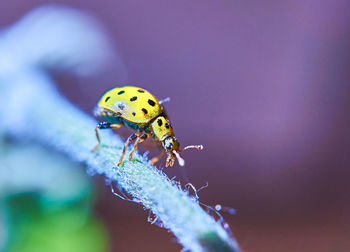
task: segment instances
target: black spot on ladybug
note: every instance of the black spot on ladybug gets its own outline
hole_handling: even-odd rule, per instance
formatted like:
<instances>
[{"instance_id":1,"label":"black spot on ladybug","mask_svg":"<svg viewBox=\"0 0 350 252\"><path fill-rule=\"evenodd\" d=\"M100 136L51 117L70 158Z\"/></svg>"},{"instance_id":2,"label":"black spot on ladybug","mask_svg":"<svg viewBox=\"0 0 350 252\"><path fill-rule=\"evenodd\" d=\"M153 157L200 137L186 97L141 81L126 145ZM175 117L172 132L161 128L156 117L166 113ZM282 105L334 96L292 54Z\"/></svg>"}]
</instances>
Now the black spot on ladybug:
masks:
<instances>
[{"instance_id":1,"label":"black spot on ladybug","mask_svg":"<svg viewBox=\"0 0 350 252\"><path fill-rule=\"evenodd\" d=\"M120 91L116 94L120 95L126 92L123 90L121 91Z\"/></svg>"},{"instance_id":2,"label":"black spot on ladybug","mask_svg":"<svg viewBox=\"0 0 350 252\"><path fill-rule=\"evenodd\" d=\"M134 112L131 113L133 114L131 115L136 116L136 113Z\"/></svg>"},{"instance_id":3,"label":"black spot on ladybug","mask_svg":"<svg viewBox=\"0 0 350 252\"><path fill-rule=\"evenodd\" d=\"M159 127L162 126L163 123L161 119L158 119L157 122Z\"/></svg>"},{"instance_id":4,"label":"black spot on ladybug","mask_svg":"<svg viewBox=\"0 0 350 252\"><path fill-rule=\"evenodd\" d=\"M137 90L139 93L145 93L145 91L143 90L139 90L141 89Z\"/></svg>"},{"instance_id":5,"label":"black spot on ladybug","mask_svg":"<svg viewBox=\"0 0 350 252\"><path fill-rule=\"evenodd\" d=\"M119 109L122 110L126 107L125 106L123 103L119 103L118 106Z\"/></svg>"},{"instance_id":6,"label":"black spot on ladybug","mask_svg":"<svg viewBox=\"0 0 350 252\"><path fill-rule=\"evenodd\" d=\"M107 97L105 100L106 103L110 98L111 97Z\"/></svg>"},{"instance_id":7,"label":"black spot on ladybug","mask_svg":"<svg viewBox=\"0 0 350 252\"><path fill-rule=\"evenodd\" d=\"M169 123L166 123L165 126L168 130L170 127Z\"/></svg>"},{"instance_id":8,"label":"black spot on ladybug","mask_svg":"<svg viewBox=\"0 0 350 252\"><path fill-rule=\"evenodd\" d=\"M145 114L149 113L148 112L145 108L142 108L142 110L144 113Z\"/></svg>"},{"instance_id":9,"label":"black spot on ladybug","mask_svg":"<svg viewBox=\"0 0 350 252\"><path fill-rule=\"evenodd\" d=\"M148 101L149 105L154 106L155 106L155 102L153 100L149 99Z\"/></svg>"},{"instance_id":10,"label":"black spot on ladybug","mask_svg":"<svg viewBox=\"0 0 350 252\"><path fill-rule=\"evenodd\" d=\"M137 98L135 95L134 97L130 98L130 101L134 101L138 99Z\"/></svg>"}]
</instances>

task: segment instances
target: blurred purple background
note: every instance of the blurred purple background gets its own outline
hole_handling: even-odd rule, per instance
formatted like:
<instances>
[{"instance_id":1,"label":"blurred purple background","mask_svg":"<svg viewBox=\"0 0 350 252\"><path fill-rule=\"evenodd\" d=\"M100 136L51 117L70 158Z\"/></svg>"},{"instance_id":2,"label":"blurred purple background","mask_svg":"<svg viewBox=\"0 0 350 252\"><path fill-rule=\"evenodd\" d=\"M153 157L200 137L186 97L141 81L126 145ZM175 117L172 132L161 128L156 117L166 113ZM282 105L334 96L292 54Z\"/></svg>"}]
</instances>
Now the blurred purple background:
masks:
<instances>
[{"instance_id":1,"label":"blurred purple background","mask_svg":"<svg viewBox=\"0 0 350 252\"><path fill-rule=\"evenodd\" d=\"M124 62L125 69L108 68L98 78L80 79L56 73L60 88L73 102L89 113L103 92L115 86L129 84L140 86L152 92L159 98L171 97L171 102L165 104L181 144L204 144L204 152L191 151L183 154L187 162L185 169L177 167L164 170L170 176L176 176L185 183L189 181L198 188L209 182L209 187L199 193L201 201L210 205L220 204L233 207L237 212L235 216L224 215L243 249L247 251L350 251L350 130L350 69L350 1L262 1L154 0L103 1L71 0L55 2L86 10L98 18L108 31ZM182 248L172 241L172 236L165 231L146 222L148 214L139 207L115 198L101 182L100 197L95 211L110 231L111 251L178 251ZM26 0L2 0L0 4L0 27L11 24L32 8L50 1Z\"/></svg>"}]
</instances>

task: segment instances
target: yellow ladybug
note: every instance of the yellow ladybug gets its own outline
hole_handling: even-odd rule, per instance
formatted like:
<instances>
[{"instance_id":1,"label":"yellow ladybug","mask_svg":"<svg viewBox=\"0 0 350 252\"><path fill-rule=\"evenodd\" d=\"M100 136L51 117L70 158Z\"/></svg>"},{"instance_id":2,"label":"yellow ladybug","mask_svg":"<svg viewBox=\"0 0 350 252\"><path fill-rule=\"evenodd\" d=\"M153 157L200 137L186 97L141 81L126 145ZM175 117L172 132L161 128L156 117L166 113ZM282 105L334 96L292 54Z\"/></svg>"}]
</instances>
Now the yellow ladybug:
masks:
<instances>
[{"instance_id":1,"label":"yellow ladybug","mask_svg":"<svg viewBox=\"0 0 350 252\"><path fill-rule=\"evenodd\" d=\"M137 145L150 137L154 138L161 145L162 149L160 154L150 160L151 166L161 159L166 152L167 154L166 167L173 166L176 157L180 165L184 166L184 160L180 157L179 153L187 149L194 148L200 150L204 149L202 145L193 145L180 149L179 143L175 137L171 124L163 107L156 97L144 89L133 86L125 86L112 89L105 93L100 100L95 111L95 116L102 118L103 122L100 122L95 129L95 131L98 143L93 150L94 151L100 146L100 138L98 133L98 129L117 129L123 126L128 127L137 131L128 138L124 146L122 154L117 166L121 164L126 151L127 146L135 140L134 146L129 156L129 161L131 161L133 153L137 150Z\"/></svg>"}]
</instances>

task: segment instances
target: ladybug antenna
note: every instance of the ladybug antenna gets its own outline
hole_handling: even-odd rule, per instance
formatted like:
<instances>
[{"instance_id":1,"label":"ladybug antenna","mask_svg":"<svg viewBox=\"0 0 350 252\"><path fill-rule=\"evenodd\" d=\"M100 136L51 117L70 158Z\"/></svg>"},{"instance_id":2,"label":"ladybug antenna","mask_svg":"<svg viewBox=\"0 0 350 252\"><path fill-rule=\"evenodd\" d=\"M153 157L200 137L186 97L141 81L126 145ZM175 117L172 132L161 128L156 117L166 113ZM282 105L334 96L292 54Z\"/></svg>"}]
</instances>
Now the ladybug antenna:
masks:
<instances>
[{"instance_id":1,"label":"ladybug antenna","mask_svg":"<svg viewBox=\"0 0 350 252\"><path fill-rule=\"evenodd\" d=\"M162 104L166 102L170 102L171 98L170 100L170 97L168 97L159 101L159 104Z\"/></svg>"},{"instance_id":2,"label":"ladybug antenna","mask_svg":"<svg viewBox=\"0 0 350 252\"><path fill-rule=\"evenodd\" d=\"M185 165L185 161L184 160L180 155L179 153L174 150L173 152L175 155L178 161L180 166L184 166Z\"/></svg>"},{"instance_id":3,"label":"ladybug antenna","mask_svg":"<svg viewBox=\"0 0 350 252\"><path fill-rule=\"evenodd\" d=\"M203 145L191 145L184 147L181 151L187 150L188 149L192 149L203 150Z\"/></svg>"},{"instance_id":4,"label":"ladybug antenna","mask_svg":"<svg viewBox=\"0 0 350 252\"><path fill-rule=\"evenodd\" d=\"M180 156L179 152L181 152L188 149L196 149L201 150L203 149L203 145L189 145L182 149L179 149L178 152L174 150L173 151L174 154L178 160L178 161L180 165L180 166L184 166L185 164L185 163L184 159Z\"/></svg>"}]
</instances>

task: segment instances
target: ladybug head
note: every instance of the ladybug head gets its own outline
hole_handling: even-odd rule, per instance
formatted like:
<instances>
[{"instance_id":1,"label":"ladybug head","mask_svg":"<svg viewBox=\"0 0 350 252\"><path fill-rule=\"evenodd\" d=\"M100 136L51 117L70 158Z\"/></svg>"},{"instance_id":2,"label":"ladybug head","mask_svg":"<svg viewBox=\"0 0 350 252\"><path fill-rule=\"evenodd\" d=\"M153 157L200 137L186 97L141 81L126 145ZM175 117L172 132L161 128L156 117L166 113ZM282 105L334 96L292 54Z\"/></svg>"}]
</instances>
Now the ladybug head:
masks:
<instances>
[{"instance_id":1,"label":"ladybug head","mask_svg":"<svg viewBox=\"0 0 350 252\"><path fill-rule=\"evenodd\" d=\"M177 159L180 165L180 166L184 166L185 162L183 158L180 156L179 152L181 152L187 149L191 149L192 148L200 150L204 149L202 145L194 145L186 146L185 148L181 149L180 148L179 142L177 140L174 136L169 136L163 140L163 146L166 151L168 155L166 163L166 167L170 166L174 166L173 165L175 161L175 157Z\"/></svg>"},{"instance_id":2,"label":"ladybug head","mask_svg":"<svg viewBox=\"0 0 350 252\"><path fill-rule=\"evenodd\" d=\"M178 151L179 149L179 143L175 137L173 136L169 136L165 138L162 143L163 143L163 146L166 151L167 152Z\"/></svg>"}]
</instances>

